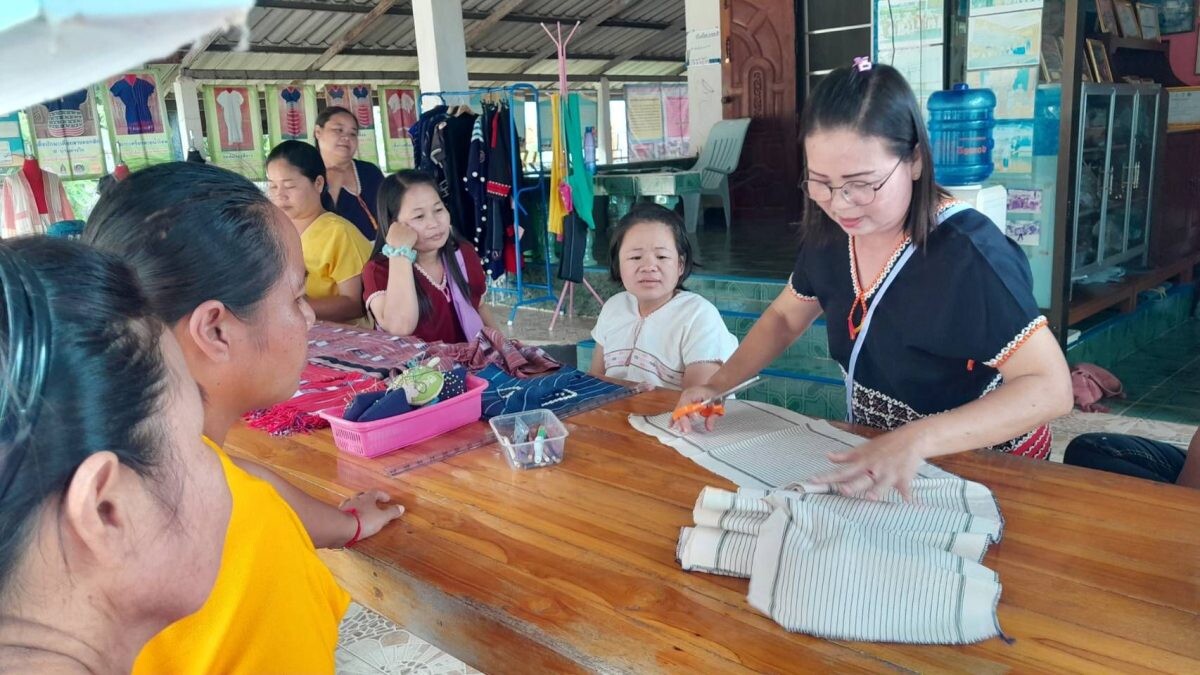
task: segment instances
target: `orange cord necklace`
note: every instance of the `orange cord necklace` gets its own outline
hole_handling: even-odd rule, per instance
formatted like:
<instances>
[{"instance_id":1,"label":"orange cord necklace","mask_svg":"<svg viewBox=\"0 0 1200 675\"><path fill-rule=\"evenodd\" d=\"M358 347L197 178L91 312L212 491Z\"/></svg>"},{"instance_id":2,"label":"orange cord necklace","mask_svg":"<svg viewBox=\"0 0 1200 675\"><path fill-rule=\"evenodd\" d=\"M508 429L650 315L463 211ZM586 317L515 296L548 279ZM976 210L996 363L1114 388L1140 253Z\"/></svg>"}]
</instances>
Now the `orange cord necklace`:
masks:
<instances>
[{"instance_id":1,"label":"orange cord necklace","mask_svg":"<svg viewBox=\"0 0 1200 675\"><path fill-rule=\"evenodd\" d=\"M849 239L852 281L857 285L856 296L847 318L847 323L850 340L854 341L860 333L868 311L868 300L886 275L894 265L904 249L910 243L910 237L905 236L893 252L870 286L864 287L858 283L858 264L857 253L854 236ZM858 321L854 319L858 312Z\"/></svg>"}]
</instances>

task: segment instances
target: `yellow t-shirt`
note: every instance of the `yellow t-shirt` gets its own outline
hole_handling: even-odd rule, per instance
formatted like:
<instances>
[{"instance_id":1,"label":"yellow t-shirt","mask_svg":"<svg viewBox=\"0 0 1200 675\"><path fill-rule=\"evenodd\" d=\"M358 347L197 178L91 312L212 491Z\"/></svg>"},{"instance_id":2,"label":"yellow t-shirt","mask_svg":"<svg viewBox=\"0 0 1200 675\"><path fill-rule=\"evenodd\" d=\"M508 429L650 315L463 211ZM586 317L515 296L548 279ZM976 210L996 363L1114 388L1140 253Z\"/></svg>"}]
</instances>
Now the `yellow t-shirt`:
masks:
<instances>
[{"instance_id":1,"label":"yellow t-shirt","mask_svg":"<svg viewBox=\"0 0 1200 675\"><path fill-rule=\"evenodd\" d=\"M305 265L307 272L306 293L313 298L325 298L337 295L339 284L360 274L369 258L373 247L351 222L332 212L325 212L310 224L301 235Z\"/></svg>"},{"instance_id":2,"label":"yellow t-shirt","mask_svg":"<svg viewBox=\"0 0 1200 675\"><path fill-rule=\"evenodd\" d=\"M333 673L339 623L349 604L349 597L316 554L311 539L297 515L270 484L251 475L232 463L224 451L205 437L205 441L220 458L233 501L219 574L208 600L199 611L168 626L145 646L134 663L134 674L185 673Z\"/></svg>"}]
</instances>

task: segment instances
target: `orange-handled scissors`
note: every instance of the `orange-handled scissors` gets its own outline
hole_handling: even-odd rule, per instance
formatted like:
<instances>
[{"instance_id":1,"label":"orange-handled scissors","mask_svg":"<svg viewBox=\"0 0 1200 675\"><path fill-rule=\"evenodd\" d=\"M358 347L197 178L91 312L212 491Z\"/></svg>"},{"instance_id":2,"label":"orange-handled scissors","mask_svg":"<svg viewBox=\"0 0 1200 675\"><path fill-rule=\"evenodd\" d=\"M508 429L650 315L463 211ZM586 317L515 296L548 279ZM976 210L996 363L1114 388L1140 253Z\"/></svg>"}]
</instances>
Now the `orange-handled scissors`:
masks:
<instances>
[{"instance_id":1,"label":"orange-handled scissors","mask_svg":"<svg viewBox=\"0 0 1200 675\"><path fill-rule=\"evenodd\" d=\"M706 418L716 416L723 416L725 412L725 399L758 383L760 376L756 376L707 400L682 406L674 410L672 414L672 421L675 422L684 417L697 413Z\"/></svg>"}]
</instances>

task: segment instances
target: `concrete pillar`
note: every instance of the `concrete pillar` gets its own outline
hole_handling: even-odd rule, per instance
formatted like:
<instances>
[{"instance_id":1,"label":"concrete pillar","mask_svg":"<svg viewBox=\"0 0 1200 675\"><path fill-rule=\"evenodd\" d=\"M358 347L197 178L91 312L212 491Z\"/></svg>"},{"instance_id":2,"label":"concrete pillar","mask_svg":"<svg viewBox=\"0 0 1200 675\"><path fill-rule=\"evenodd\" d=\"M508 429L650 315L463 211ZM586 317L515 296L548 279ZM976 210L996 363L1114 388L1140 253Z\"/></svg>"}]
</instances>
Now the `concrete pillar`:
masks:
<instances>
[{"instance_id":1,"label":"concrete pillar","mask_svg":"<svg viewBox=\"0 0 1200 675\"><path fill-rule=\"evenodd\" d=\"M685 0L685 18L689 59L715 56L718 62L689 65L687 71L689 106L689 124L690 152L697 155L706 141L713 125L722 119L723 110L722 71L719 33L721 26L720 0ZM712 31L717 32L716 45L717 51L713 52ZM707 34L708 39L698 39Z\"/></svg>"},{"instance_id":2,"label":"concrete pillar","mask_svg":"<svg viewBox=\"0 0 1200 675\"><path fill-rule=\"evenodd\" d=\"M180 128L180 139L184 158L193 146L207 156L201 118L198 85L191 77L179 76L174 83L173 89L178 121Z\"/></svg>"},{"instance_id":3,"label":"concrete pillar","mask_svg":"<svg viewBox=\"0 0 1200 675\"><path fill-rule=\"evenodd\" d=\"M610 81L605 77L601 77L598 89L597 144L597 164L609 164L613 155L612 148L612 123L610 109Z\"/></svg>"},{"instance_id":4,"label":"concrete pillar","mask_svg":"<svg viewBox=\"0 0 1200 675\"><path fill-rule=\"evenodd\" d=\"M413 17L418 57L420 87L422 92L463 91L468 89L468 78L466 64L466 53L461 0L413 0ZM423 109L428 109L440 104L435 97L423 97ZM452 101L450 103L465 103L465 101Z\"/></svg>"}]
</instances>

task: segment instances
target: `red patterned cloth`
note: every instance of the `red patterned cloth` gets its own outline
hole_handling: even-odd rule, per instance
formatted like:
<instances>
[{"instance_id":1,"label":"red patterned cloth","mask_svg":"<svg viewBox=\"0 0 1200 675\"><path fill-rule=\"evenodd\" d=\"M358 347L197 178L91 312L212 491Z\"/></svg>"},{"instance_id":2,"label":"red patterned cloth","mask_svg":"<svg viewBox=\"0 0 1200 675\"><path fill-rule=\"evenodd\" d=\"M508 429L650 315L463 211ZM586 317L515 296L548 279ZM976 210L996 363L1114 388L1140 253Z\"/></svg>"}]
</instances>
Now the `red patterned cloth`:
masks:
<instances>
[{"instance_id":1,"label":"red patterned cloth","mask_svg":"<svg viewBox=\"0 0 1200 675\"><path fill-rule=\"evenodd\" d=\"M1006 451L1010 454L1041 460L1048 459L1051 451L1052 435L1049 426L1044 425L1034 430L1031 434L1012 450Z\"/></svg>"},{"instance_id":2,"label":"red patterned cloth","mask_svg":"<svg viewBox=\"0 0 1200 675\"><path fill-rule=\"evenodd\" d=\"M249 426L276 435L284 435L296 432L306 433L329 425L315 413L321 410L345 404L357 394L381 389L386 385L381 379L362 374L342 371L309 363L302 373L299 389L291 399L264 410L255 411L246 415L245 420Z\"/></svg>"}]
</instances>

